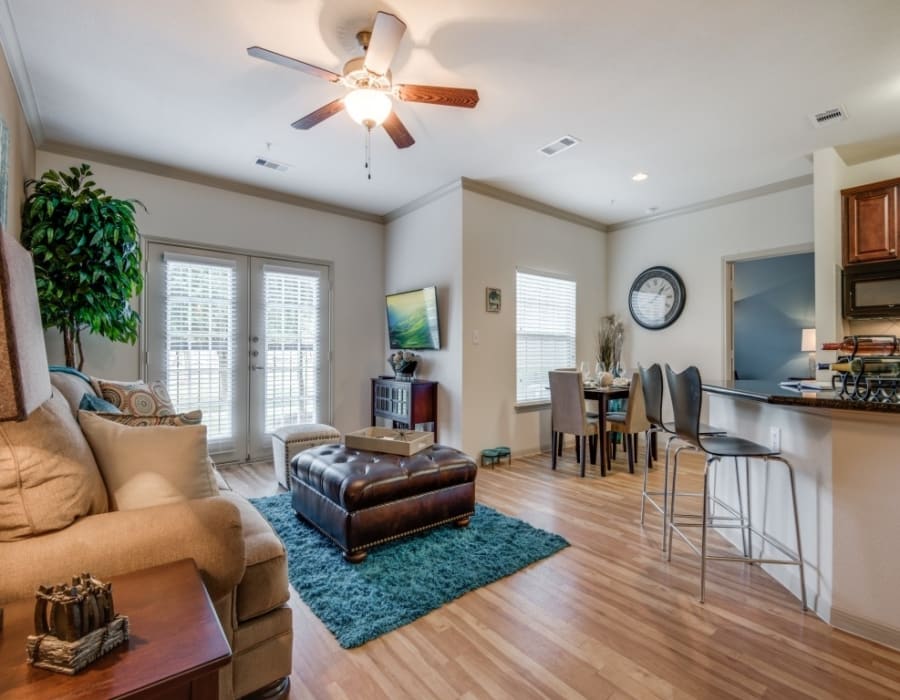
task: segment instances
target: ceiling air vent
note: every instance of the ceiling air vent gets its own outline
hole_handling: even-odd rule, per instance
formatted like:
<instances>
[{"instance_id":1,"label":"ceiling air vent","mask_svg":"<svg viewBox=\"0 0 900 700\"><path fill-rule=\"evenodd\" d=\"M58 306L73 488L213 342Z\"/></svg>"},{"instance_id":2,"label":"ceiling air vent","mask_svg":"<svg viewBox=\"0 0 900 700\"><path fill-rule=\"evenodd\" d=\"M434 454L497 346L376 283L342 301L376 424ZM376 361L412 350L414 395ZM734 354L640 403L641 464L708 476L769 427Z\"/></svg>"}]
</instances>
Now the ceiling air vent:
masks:
<instances>
[{"instance_id":1,"label":"ceiling air vent","mask_svg":"<svg viewBox=\"0 0 900 700\"><path fill-rule=\"evenodd\" d=\"M566 135L550 143L539 149L539 152L548 157L551 157L580 143L580 139L570 135Z\"/></svg>"},{"instance_id":2,"label":"ceiling air vent","mask_svg":"<svg viewBox=\"0 0 900 700\"><path fill-rule=\"evenodd\" d=\"M289 167L287 164L281 163L268 159L259 156L255 161L256 165L280 172L286 172Z\"/></svg>"},{"instance_id":3,"label":"ceiling air vent","mask_svg":"<svg viewBox=\"0 0 900 700\"><path fill-rule=\"evenodd\" d=\"M827 125L847 120L848 116L844 106L839 106L809 116L815 128L820 128Z\"/></svg>"}]
</instances>

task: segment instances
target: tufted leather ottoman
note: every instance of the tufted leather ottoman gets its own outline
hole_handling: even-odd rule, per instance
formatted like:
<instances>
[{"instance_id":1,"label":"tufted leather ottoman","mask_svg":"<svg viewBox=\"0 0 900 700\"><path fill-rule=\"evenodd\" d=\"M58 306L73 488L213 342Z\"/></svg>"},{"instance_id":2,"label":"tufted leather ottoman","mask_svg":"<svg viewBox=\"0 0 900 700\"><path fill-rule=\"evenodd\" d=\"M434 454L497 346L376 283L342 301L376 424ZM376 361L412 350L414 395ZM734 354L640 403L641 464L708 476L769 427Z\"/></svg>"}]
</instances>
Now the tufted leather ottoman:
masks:
<instances>
[{"instance_id":1,"label":"tufted leather ottoman","mask_svg":"<svg viewBox=\"0 0 900 700\"><path fill-rule=\"evenodd\" d=\"M297 514L315 526L341 547L347 560L356 564L364 559L369 547L449 522L465 527L474 513L476 465L466 454L452 448L436 445L410 457L360 451L333 444L311 448L294 456L291 465L292 505Z\"/></svg>"}]
</instances>

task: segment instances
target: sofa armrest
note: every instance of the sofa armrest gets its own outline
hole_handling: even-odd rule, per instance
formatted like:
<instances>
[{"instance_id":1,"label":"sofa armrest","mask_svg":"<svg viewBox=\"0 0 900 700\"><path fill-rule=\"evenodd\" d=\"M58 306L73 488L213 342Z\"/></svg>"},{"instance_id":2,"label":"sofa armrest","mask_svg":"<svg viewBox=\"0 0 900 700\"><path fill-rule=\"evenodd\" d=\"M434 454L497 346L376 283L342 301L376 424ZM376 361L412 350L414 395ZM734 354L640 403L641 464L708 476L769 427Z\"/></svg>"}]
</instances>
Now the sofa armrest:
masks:
<instances>
[{"instance_id":1,"label":"sofa armrest","mask_svg":"<svg viewBox=\"0 0 900 700\"><path fill-rule=\"evenodd\" d=\"M0 544L0 603L33 595L38 584L53 584L66 581L74 574L89 572L101 579L186 558L194 559L211 597L214 601L230 593L243 577L245 565L241 518L237 507L223 497L211 497L134 510L110 512L81 518L65 529L35 537Z\"/></svg>"}]
</instances>

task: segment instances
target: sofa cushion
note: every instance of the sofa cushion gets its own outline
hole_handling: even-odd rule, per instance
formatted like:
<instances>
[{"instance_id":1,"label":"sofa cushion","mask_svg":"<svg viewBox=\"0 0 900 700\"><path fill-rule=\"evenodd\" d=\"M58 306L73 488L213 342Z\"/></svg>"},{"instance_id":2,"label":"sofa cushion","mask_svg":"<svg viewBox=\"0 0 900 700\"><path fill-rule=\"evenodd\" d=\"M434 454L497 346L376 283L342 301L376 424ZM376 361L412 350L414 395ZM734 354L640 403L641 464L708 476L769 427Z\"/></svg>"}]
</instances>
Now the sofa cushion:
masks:
<instances>
[{"instance_id":1,"label":"sofa cushion","mask_svg":"<svg viewBox=\"0 0 900 700\"><path fill-rule=\"evenodd\" d=\"M222 497L229 499L237 506L240 512L243 528L246 570L236 592L236 610L238 622L242 622L263 614L280 606L288 600L290 595L288 582L286 553L280 540L269 524L255 508L244 498L232 492L222 492Z\"/></svg>"},{"instance_id":2,"label":"sofa cushion","mask_svg":"<svg viewBox=\"0 0 900 700\"><path fill-rule=\"evenodd\" d=\"M111 507L115 510L128 510L217 495L218 491L212 471L212 464L207 454L206 427L201 425L177 427L168 426L132 427L113 422L90 412L79 411L79 421L97 460L109 493Z\"/></svg>"},{"instance_id":3,"label":"sofa cushion","mask_svg":"<svg viewBox=\"0 0 900 700\"><path fill-rule=\"evenodd\" d=\"M82 516L106 512L108 508L106 491L91 450L70 410L67 400L56 390L26 421L0 423L0 541L11 541L65 528Z\"/></svg>"},{"instance_id":4,"label":"sofa cushion","mask_svg":"<svg viewBox=\"0 0 900 700\"><path fill-rule=\"evenodd\" d=\"M92 379L98 394L105 400L110 402L123 413L142 416L167 415L177 413L163 382L157 381L148 383L142 382L120 382L102 379L94 377Z\"/></svg>"},{"instance_id":5,"label":"sofa cushion","mask_svg":"<svg viewBox=\"0 0 900 700\"><path fill-rule=\"evenodd\" d=\"M184 413L147 416L113 412L96 412L96 415L120 424L133 427L147 427L164 425L177 427L195 425L200 425L202 421L202 410L196 410Z\"/></svg>"},{"instance_id":6,"label":"sofa cushion","mask_svg":"<svg viewBox=\"0 0 900 700\"><path fill-rule=\"evenodd\" d=\"M81 401L86 394L97 396L89 377L73 369L64 367L52 367L50 373L50 380L54 390L58 391L67 400L73 417L77 416Z\"/></svg>"}]
</instances>

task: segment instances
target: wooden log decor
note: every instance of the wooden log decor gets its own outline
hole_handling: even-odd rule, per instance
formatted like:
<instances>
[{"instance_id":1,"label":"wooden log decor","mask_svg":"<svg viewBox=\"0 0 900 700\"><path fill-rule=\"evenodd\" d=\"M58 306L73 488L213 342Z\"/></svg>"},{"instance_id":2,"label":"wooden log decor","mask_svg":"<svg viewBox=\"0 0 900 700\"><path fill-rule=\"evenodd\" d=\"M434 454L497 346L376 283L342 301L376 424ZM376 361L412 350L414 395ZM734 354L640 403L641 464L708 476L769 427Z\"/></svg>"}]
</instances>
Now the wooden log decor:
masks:
<instances>
[{"instance_id":1,"label":"wooden log decor","mask_svg":"<svg viewBox=\"0 0 900 700\"><path fill-rule=\"evenodd\" d=\"M34 616L35 634L28 636L26 644L27 661L36 667L73 675L129 638L128 618L115 612L111 584L104 584L87 573L73 577L71 584L61 584L50 587L41 586L37 589Z\"/></svg>"}]
</instances>

